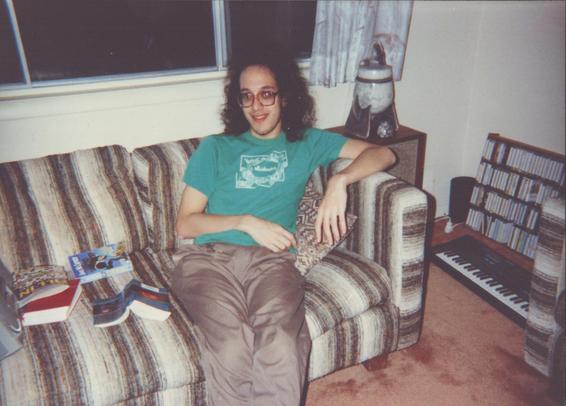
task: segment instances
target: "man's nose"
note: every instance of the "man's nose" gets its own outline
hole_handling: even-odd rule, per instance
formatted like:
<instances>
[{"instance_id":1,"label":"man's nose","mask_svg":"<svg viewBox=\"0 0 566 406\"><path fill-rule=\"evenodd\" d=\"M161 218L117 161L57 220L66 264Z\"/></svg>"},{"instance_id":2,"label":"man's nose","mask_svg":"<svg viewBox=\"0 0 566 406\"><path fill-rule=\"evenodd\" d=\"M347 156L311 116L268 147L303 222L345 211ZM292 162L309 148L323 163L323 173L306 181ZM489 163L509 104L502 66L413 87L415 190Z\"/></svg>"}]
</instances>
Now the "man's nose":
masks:
<instances>
[{"instance_id":1,"label":"man's nose","mask_svg":"<svg viewBox=\"0 0 566 406\"><path fill-rule=\"evenodd\" d=\"M259 110L264 106L260 103L258 95L253 98L252 106L251 106L253 111L255 111Z\"/></svg>"}]
</instances>

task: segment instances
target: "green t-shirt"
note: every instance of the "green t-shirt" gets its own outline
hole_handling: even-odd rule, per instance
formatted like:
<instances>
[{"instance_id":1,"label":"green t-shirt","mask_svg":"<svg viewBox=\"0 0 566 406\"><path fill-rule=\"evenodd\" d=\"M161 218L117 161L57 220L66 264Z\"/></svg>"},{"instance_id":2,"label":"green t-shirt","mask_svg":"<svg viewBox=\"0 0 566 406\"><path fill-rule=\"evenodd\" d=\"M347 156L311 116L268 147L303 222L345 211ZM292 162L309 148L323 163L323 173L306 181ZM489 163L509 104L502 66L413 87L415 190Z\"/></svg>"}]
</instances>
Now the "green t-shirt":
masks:
<instances>
[{"instance_id":1,"label":"green t-shirt","mask_svg":"<svg viewBox=\"0 0 566 406\"><path fill-rule=\"evenodd\" d=\"M293 234L296 230L296 218L298 205L304 193L305 185L313 171L321 165L327 165L338 157L341 150L347 139L342 135L317 129L308 129L302 140L289 143L283 131L276 139L257 139L249 131L237 136L223 135L214 135L204 138L198 148L190 158L183 178L185 183L203 193L208 199L206 210L208 214L231 215L250 214L280 225ZM196 245L212 242L221 242L239 245L258 245L247 233L234 230L200 235L195 240Z\"/></svg>"}]
</instances>

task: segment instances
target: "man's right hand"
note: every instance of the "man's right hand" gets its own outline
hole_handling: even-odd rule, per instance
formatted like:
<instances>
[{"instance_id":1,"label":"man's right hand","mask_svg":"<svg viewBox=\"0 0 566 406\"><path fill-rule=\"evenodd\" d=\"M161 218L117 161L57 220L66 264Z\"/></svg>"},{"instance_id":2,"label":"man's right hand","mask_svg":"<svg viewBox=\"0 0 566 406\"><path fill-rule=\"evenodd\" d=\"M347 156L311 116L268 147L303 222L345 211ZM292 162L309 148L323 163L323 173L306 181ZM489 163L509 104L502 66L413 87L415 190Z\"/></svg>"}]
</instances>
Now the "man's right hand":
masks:
<instances>
[{"instance_id":1,"label":"man's right hand","mask_svg":"<svg viewBox=\"0 0 566 406\"><path fill-rule=\"evenodd\" d=\"M239 229L248 234L260 245L269 249L274 252L278 252L287 251L291 246L296 247L297 245L294 235L278 224L250 215L244 215L242 219Z\"/></svg>"}]
</instances>

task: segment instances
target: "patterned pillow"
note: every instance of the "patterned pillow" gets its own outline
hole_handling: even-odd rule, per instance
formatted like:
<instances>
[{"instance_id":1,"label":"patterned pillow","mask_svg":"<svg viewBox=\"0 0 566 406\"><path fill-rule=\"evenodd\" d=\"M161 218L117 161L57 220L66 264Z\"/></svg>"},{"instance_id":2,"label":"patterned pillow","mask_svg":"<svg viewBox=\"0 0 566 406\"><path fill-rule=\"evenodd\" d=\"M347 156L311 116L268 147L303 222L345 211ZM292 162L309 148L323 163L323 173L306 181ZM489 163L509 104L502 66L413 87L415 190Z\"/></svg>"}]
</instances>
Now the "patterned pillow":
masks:
<instances>
[{"instance_id":1,"label":"patterned pillow","mask_svg":"<svg viewBox=\"0 0 566 406\"><path fill-rule=\"evenodd\" d=\"M330 251L341 243L350 234L357 219L356 216L348 213L346 218L347 226L347 231L340 239L332 244L324 242L320 243L316 241L315 223L320 203L323 196L308 187L299 205L297 220L297 230L296 235L297 245L297 256L295 266L302 275L306 275L310 270L314 266L322 260Z\"/></svg>"}]
</instances>

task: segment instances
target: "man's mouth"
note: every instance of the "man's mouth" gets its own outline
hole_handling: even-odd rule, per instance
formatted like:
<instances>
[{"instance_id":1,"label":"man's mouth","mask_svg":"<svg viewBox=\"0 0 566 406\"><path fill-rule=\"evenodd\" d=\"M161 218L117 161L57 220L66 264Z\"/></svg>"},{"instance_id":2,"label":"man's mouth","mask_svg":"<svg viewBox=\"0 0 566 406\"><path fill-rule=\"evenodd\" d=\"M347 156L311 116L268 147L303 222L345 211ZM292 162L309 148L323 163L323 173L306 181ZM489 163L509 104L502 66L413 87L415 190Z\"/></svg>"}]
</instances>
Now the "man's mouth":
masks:
<instances>
[{"instance_id":1,"label":"man's mouth","mask_svg":"<svg viewBox=\"0 0 566 406\"><path fill-rule=\"evenodd\" d=\"M267 118L268 114L262 114L260 115L256 115L252 116L252 117L254 121L259 123L264 121Z\"/></svg>"}]
</instances>

